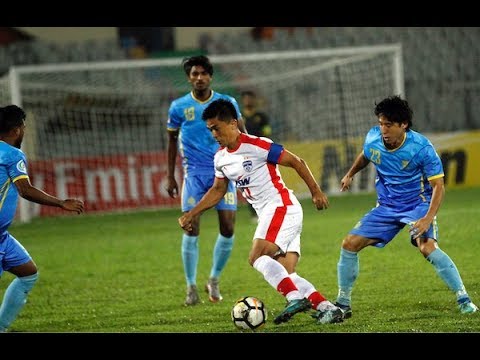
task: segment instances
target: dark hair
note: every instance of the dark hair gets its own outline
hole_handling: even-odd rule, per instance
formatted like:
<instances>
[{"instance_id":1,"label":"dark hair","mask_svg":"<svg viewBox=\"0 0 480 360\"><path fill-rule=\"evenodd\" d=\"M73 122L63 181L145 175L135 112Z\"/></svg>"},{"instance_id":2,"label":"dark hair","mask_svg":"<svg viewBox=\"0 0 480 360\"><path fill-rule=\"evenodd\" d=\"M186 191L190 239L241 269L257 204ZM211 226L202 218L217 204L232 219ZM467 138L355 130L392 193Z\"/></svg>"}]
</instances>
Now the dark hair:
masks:
<instances>
[{"instance_id":1,"label":"dark hair","mask_svg":"<svg viewBox=\"0 0 480 360\"><path fill-rule=\"evenodd\" d=\"M413 112L406 100L402 99L399 95L394 95L396 96L391 96L384 99L379 103L375 105L374 114L378 117L383 116L392 122L400 123L407 122L409 130L412 126L412 122Z\"/></svg>"},{"instance_id":2,"label":"dark hair","mask_svg":"<svg viewBox=\"0 0 480 360\"><path fill-rule=\"evenodd\" d=\"M22 126L26 117L24 110L19 107L15 105L10 105L0 108L0 133L5 134L17 127Z\"/></svg>"},{"instance_id":3,"label":"dark hair","mask_svg":"<svg viewBox=\"0 0 480 360\"><path fill-rule=\"evenodd\" d=\"M232 102L228 100L224 99L217 99L209 104L205 109L202 114L202 119L205 121L209 119L217 118L219 120L224 122L228 122L233 119L238 119L237 112Z\"/></svg>"},{"instance_id":4,"label":"dark hair","mask_svg":"<svg viewBox=\"0 0 480 360\"><path fill-rule=\"evenodd\" d=\"M197 56L187 57L182 60L182 65L187 76L190 75L190 72L193 66L202 66L205 70L210 76L213 76L213 67L208 57L207 57L203 55L201 55Z\"/></svg>"}]
</instances>

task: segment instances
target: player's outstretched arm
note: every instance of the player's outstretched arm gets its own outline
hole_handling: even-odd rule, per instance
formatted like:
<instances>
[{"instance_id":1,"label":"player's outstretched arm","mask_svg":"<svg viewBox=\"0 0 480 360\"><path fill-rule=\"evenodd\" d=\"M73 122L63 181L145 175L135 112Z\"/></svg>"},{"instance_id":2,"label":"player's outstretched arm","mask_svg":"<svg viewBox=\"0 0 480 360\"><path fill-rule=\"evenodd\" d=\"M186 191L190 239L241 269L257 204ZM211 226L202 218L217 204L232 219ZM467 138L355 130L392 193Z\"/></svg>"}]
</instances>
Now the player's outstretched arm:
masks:
<instances>
[{"instance_id":1,"label":"player's outstretched arm","mask_svg":"<svg viewBox=\"0 0 480 360\"><path fill-rule=\"evenodd\" d=\"M283 153L280 158L279 163L280 165L290 167L296 170L297 173L303 180L308 187L312 195L312 200L318 210L327 209L329 205L329 201L325 193L321 189L319 185L316 181L310 169L305 161L296 155L285 149L284 149Z\"/></svg>"},{"instance_id":2,"label":"player's outstretched arm","mask_svg":"<svg viewBox=\"0 0 480 360\"><path fill-rule=\"evenodd\" d=\"M355 160L351 167L345 175L341 180L341 186L340 191L345 191L349 189L354 176L357 173L367 166L369 162L369 161L364 155L362 150Z\"/></svg>"},{"instance_id":3,"label":"player's outstretched arm","mask_svg":"<svg viewBox=\"0 0 480 360\"><path fill-rule=\"evenodd\" d=\"M62 201L62 209L69 211L73 211L78 213L79 214L83 212L84 210L84 204L82 200L70 198Z\"/></svg>"},{"instance_id":4,"label":"player's outstretched arm","mask_svg":"<svg viewBox=\"0 0 480 360\"><path fill-rule=\"evenodd\" d=\"M179 224L183 229L187 231L191 231L192 227L192 221L193 217L199 215L208 209L216 205L222 198L226 193L228 189L229 180L226 178L215 178L214 183L212 186L197 204L193 209L181 216L178 220Z\"/></svg>"},{"instance_id":5,"label":"player's outstretched arm","mask_svg":"<svg viewBox=\"0 0 480 360\"><path fill-rule=\"evenodd\" d=\"M31 185L29 178L23 178L19 179L14 183L18 190L20 196L27 200L43 205L59 207L65 210L70 211L74 211L78 213L82 213L84 209L83 201L76 199L68 199L62 200L47 193Z\"/></svg>"}]
</instances>

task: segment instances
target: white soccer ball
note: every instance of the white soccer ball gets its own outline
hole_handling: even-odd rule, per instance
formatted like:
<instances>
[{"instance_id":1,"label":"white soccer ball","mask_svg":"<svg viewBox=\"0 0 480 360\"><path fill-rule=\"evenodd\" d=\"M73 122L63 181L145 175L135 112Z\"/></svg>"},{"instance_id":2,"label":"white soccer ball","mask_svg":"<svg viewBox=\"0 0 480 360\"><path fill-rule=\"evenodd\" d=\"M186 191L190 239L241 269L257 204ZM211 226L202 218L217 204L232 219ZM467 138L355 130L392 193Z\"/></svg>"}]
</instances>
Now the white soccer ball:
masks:
<instances>
[{"instance_id":1,"label":"white soccer ball","mask_svg":"<svg viewBox=\"0 0 480 360\"><path fill-rule=\"evenodd\" d=\"M252 296L246 296L237 300L234 305L231 311L231 317L234 324L238 329L243 330L256 330L264 325L267 319L267 311L263 302L257 298Z\"/></svg>"}]
</instances>

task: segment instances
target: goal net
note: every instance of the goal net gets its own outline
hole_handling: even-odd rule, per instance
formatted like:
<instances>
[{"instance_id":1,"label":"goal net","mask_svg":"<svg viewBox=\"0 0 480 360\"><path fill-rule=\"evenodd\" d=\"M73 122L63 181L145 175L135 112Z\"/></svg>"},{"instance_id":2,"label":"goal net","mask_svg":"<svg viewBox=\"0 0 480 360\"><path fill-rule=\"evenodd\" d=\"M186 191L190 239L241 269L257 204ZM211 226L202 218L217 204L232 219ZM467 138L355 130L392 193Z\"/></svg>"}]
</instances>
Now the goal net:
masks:
<instances>
[{"instance_id":1,"label":"goal net","mask_svg":"<svg viewBox=\"0 0 480 360\"><path fill-rule=\"evenodd\" d=\"M29 172L34 185L59 197L81 197L90 213L144 208L179 207L179 199L171 199L166 192L167 140L166 121L170 101L192 90L181 67L182 58L163 59L57 64L12 67L7 75L0 79L0 99L3 104L12 103L22 106L27 113L27 130L22 147L29 162ZM233 95L240 102L239 93L244 90L254 90L261 101L262 110L270 116L273 140L280 143L306 160L324 191L331 194L338 191L340 180L361 148L364 135L376 122L373 113L374 104L388 95L404 93L401 45L374 46L209 56L215 68L211 87L216 91ZM20 217L24 222L35 216L60 215L59 209L21 202ZM308 190L301 180L287 169L282 171L286 183L301 197L308 195ZM369 191L373 189L372 175L367 172L355 182L354 191ZM181 168L177 166L177 182L182 183Z\"/></svg>"}]
</instances>

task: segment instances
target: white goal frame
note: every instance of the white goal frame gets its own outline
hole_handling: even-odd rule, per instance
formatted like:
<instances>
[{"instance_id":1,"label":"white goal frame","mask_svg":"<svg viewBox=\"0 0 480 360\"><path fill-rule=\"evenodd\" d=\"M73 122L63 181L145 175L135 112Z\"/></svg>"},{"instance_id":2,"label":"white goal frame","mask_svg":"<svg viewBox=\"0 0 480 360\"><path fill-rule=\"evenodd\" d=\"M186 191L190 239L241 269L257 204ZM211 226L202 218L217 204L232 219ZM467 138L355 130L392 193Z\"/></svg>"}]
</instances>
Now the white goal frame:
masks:
<instances>
[{"instance_id":1,"label":"white goal frame","mask_svg":"<svg viewBox=\"0 0 480 360\"><path fill-rule=\"evenodd\" d=\"M392 55L392 77L395 81L393 92L399 95L404 95L404 76L402 48L401 44L386 44L384 45L348 47L286 51L281 51L254 53L243 53L223 55L208 55L215 66L234 62L246 63L262 61L267 62L274 60L282 60L327 57L332 59L320 64L314 64L310 67L301 68L279 75L275 75L277 79L282 77L286 80L299 74L308 75L309 71L317 71L324 67L332 67L360 60L364 58L377 57L387 53ZM120 70L134 67L151 68L163 66L177 66L177 70L182 59L176 56L176 58L95 62L66 63L19 66L12 66L8 73L8 82L11 103L22 107L22 76L26 74L71 72L85 70L116 69ZM21 199L19 210L19 220L23 222L29 221L32 217L32 213L25 200ZM235 84L239 86L248 86L271 80L272 75L248 80L240 80ZM28 158L34 155L25 140L22 148ZM35 128L35 124L29 124L29 132L31 127Z\"/></svg>"}]
</instances>

